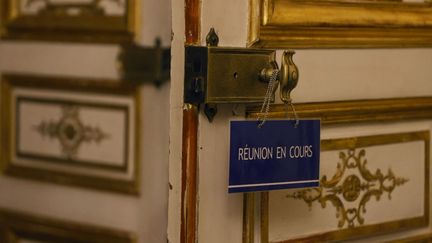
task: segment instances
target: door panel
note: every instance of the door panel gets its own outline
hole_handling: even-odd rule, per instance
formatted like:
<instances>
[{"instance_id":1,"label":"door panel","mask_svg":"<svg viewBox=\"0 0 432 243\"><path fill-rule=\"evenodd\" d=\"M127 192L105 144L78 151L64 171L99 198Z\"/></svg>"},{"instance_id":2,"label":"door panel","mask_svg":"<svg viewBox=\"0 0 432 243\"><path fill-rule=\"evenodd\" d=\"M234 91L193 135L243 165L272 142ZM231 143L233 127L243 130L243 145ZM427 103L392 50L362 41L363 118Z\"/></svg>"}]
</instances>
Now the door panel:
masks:
<instances>
[{"instance_id":1,"label":"door panel","mask_svg":"<svg viewBox=\"0 0 432 243\"><path fill-rule=\"evenodd\" d=\"M130 232L135 235L139 242L166 242L168 186L168 162L169 92L169 84L166 83L159 88L150 83L140 85L138 90L141 96L139 103L140 107L140 121L141 131L136 134L142 142L138 150L140 154L140 196L132 196L115 193L27 180L0 175L0 206L7 210L14 210L34 215L87 225L87 224ZM112 44L89 44L66 42L57 42L0 40L0 72L38 75L111 80L120 81L120 75L116 61L120 49L118 45ZM171 36L171 19L170 0L143 0L136 2L138 15L136 42L147 47L153 47L157 36L161 39L163 47L170 46Z\"/></svg>"},{"instance_id":2,"label":"door panel","mask_svg":"<svg viewBox=\"0 0 432 243\"><path fill-rule=\"evenodd\" d=\"M429 211L429 190L430 122L402 123L383 126L375 125L359 127L354 125L347 131L334 133L336 129L322 129L322 146L320 171L321 177L321 186L315 189L287 190L276 191L261 194L261 204L259 209L261 220L260 230L262 242L284 242L295 241L300 239L309 241L330 240L341 240L399 231L409 228L420 228L428 225Z\"/></svg>"},{"instance_id":3,"label":"door panel","mask_svg":"<svg viewBox=\"0 0 432 243\"><path fill-rule=\"evenodd\" d=\"M300 73L299 83L296 89L292 92L294 103L311 102L351 101L355 102L367 99L422 97L430 98L432 91L429 67L432 63L432 54L430 49L387 49L299 50L294 58ZM255 224L242 227L244 212L250 212L249 208L243 207L243 199L241 195L227 193L228 177L229 135L229 119L245 119L244 106L219 105L217 114L211 124L200 109L198 121L198 199L197 238L199 242L241 242L243 235L248 235L248 230L253 230L254 242L261 242L260 217L260 201L257 195L255 202ZM170 182L174 185L174 189L170 191L169 238L171 242L178 242L180 215L179 210L181 202L179 194L181 178L178 153L181 142L181 133L177 130L182 127L179 123L182 112L182 93L184 78L184 42L182 38L184 30L184 5L191 2L173 3L173 30L174 34L172 67L171 114L170 148L172 153L170 157ZM244 0L233 3L229 1L206 1L201 3L201 45L205 45L205 37L210 27L214 27L219 37L219 46L244 47L248 44L248 20L249 1ZM359 113L362 125L347 123L342 126L327 126L323 128L323 139L374 136L384 136L408 132L431 131L429 108L418 112L410 112L408 107L407 113L414 114L422 113L424 117L411 117L411 121L401 122L399 115L387 117L385 112L381 110L365 114ZM289 221L290 212L281 204L277 204L271 197L269 202L272 206L269 226L270 240L275 241L305 236L319 231L298 222ZM417 209L398 218L422 217L414 230L400 231L373 238L357 239L361 241L383 241L403 238L429 232L425 218L429 216L429 211L424 208L423 198L427 198L428 190L422 181L417 182L423 186L415 202L421 201ZM404 147L411 155L423 154L409 162L419 165L414 174L421 172L423 178L427 178L430 172L424 163L425 149L421 141L416 141L413 147L397 142L392 149L398 151ZM377 151L368 161L377 161L385 174L390 166L396 175L407 171L401 167L396 171L397 164L391 164L382 156L391 152L379 152L379 145ZM327 204L328 215L324 217L334 229L338 231L334 208ZM403 205L409 204L408 198L396 194L403 186L395 189L392 203ZM297 201L306 211L296 218L308 220L308 216L317 213L314 207L311 214L304 202ZM387 212L377 213L375 223L396 220L388 216ZM295 233L284 232L284 225L298 224ZM332 118L333 113L324 117L328 120L344 119L341 113L339 118ZM388 196L383 196L380 202L386 201ZM364 109L371 104L362 104ZM308 113L299 111L300 116ZM412 106L417 102L406 103ZM286 191L276 192L285 195ZM392 107L395 103L384 105ZM278 50L278 61L281 54ZM285 235L278 236L281 231ZM321 109L316 109L317 115Z\"/></svg>"}]
</instances>

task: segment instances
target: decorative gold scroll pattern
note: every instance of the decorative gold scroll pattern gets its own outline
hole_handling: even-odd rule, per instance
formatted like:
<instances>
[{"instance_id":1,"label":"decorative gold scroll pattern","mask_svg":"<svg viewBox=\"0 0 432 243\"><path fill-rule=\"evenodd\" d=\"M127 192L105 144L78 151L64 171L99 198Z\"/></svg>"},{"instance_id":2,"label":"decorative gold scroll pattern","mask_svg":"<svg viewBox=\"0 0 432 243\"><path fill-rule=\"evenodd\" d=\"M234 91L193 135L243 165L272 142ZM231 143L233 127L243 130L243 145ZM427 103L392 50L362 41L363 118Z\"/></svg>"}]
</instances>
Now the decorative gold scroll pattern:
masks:
<instances>
[{"instance_id":1,"label":"decorative gold scroll pattern","mask_svg":"<svg viewBox=\"0 0 432 243\"><path fill-rule=\"evenodd\" d=\"M307 203L310 210L313 202L319 202L324 209L329 201L336 209L336 217L338 220L338 227L342 229L346 224L348 228L353 228L356 224L363 225L365 220L363 215L366 213L366 204L374 197L376 201L380 200L382 195L387 193L388 199L391 200L391 194L395 188L408 182L408 179L396 176L390 168L385 176L379 168L373 174L367 167L366 151L362 148L357 154L355 149L349 149L346 154L344 151L339 153L340 162L338 163L336 172L330 180L325 174L320 181L320 187L301 190L288 194L287 198L300 199ZM359 199L357 207L347 207L347 202L354 202ZM353 172L357 170L361 177L353 173L345 176L349 171Z\"/></svg>"},{"instance_id":2,"label":"decorative gold scroll pattern","mask_svg":"<svg viewBox=\"0 0 432 243\"><path fill-rule=\"evenodd\" d=\"M125 3L121 0L93 0L87 3L70 3L56 4L48 0L29 0L26 2L26 6L29 6L37 2L41 2L44 3L44 7L38 10L38 15L45 16L77 16L75 17L82 16L106 16L106 12L101 3L105 1L115 2L119 7L124 7Z\"/></svg>"},{"instance_id":3,"label":"decorative gold scroll pattern","mask_svg":"<svg viewBox=\"0 0 432 243\"><path fill-rule=\"evenodd\" d=\"M69 159L74 158L81 144L95 142L98 144L103 140L110 136L104 132L99 128L86 125L82 123L79 117L79 107L70 105L66 105L62 107L62 116L59 121L42 121L35 128L43 137L47 136L50 138L59 140L61 145L62 153Z\"/></svg>"}]
</instances>

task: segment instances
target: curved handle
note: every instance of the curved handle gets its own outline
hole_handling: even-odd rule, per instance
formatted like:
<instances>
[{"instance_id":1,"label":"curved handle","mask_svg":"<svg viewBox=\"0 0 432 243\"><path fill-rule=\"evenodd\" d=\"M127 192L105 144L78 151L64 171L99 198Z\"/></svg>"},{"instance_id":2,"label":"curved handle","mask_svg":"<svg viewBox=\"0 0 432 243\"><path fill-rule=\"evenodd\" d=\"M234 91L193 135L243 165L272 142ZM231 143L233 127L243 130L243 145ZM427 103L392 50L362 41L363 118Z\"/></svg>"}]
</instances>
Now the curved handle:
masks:
<instances>
[{"instance_id":1,"label":"curved handle","mask_svg":"<svg viewBox=\"0 0 432 243\"><path fill-rule=\"evenodd\" d=\"M284 51L283 55L282 56L281 66L279 78L280 88L280 96L281 100L285 103L290 103L291 99L290 95L292 90L297 86L299 75L298 69L294 62L292 58L295 53L295 51L290 50L288 51Z\"/></svg>"},{"instance_id":2,"label":"curved handle","mask_svg":"<svg viewBox=\"0 0 432 243\"><path fill-rule=\"evenodd\" d=\"M280 84L280 96L281 100L285 103L290 103L291 99L290 95L292 90L297 86L299 75L298 69L294 62L292 58L296 51L289 50L283 52L281 63L281 67L277 79L279 81L274 87L272 91L274 93ZM273 67L262 69L259 75L259 80L263 82L269 82L273 74L274 70L278 70L278 66L276 62L272 62L271 65Z\"/></svg>"}]
</instances>

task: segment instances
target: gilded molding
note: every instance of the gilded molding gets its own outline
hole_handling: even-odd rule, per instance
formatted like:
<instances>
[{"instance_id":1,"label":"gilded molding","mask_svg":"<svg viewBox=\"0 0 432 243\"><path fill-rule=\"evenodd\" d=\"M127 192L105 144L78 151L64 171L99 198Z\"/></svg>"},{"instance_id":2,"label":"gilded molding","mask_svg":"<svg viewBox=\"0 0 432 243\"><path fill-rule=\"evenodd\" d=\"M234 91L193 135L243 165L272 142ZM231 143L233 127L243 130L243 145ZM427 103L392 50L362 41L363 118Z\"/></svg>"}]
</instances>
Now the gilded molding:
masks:
<instances>
[{"instance_id":1,"label":"gilded molding","mask_svg":"<svg viewBox=\"0 0 432 243\"><path fill-rule=\"evenodd\" d=\"M431 233L427 233L425 234L421 234L409 237L388 241L384 243L427 243L432 241L432 235Z\"/></svg>"},{"instance_id":2,"label":"gilded molding","mask_svg":"<svg viewBox=\"0 0 432 243\"><path fill-rule=\"evenodd\" d=\"M66 16L70 15L70 11L76 13L72 16L78 17L83 16L83 17L88 16L107 16L105 9L100 4L105 0L93 0L89 2L81 3L75 3L55 4L47 0L26 0L28 1L24 4L28 7L37 3L41 3L45 6L39 9L36 14L40 16L53 16L51 17L60 16ZM121 7L125 7L125 5L122 1L118 0L110 0L115 3Z\"/></svg>"},{"instance_id":3,"label":"gilded molding","mask_svg":"<svg viewBox=\"0 0 432 243\"><path fill-rule=\"evenodd\" d=\"M55 41L95 42L100 43L128 43L133 40L136 30L136 25L137 17L135 5L135 0L94 0L76 3L68 2L59 4L54 1L46 0L29 0L21 4L21 0L3 0L0 7L1 26L0 30L1 38L6 39ZM103 6L105 1L112 2L124 10L124 14L120 15L108 14L106 10ZM28 13L22 10L22 5L26 7L41 6L32 13Z\"/></svg>"},{"instance_id":4,"label":"gilded molding","mask_svg":"<svg viewBox=\"0 0 432 243\"><path fill-rule=\"evenodd\" d=\"M251 46L255 44L256 41L258 41L259 35L259 29L261 21L259 16L261 11L260 6L260 0L249 0L249 14L248 33L247 46Z\"/></svg>"},{"instance_id":5,"label":"gilded molding","mask_svg":"<svg viewBox=\"0 0 432 243\"><path fill-rule=\"evenodd\" d=\"M376 99L366 100L334 101L303 103L296 103L295 106L298 116L302 118L321 118L321 125L350 124L354 123L389 122L399 120L407 120L432 119L432 97L412 97L410 98ZM267 118L286 118L286 110L284 104L275 104L271 106ZM258 118L261 106L249 106L246 110L246 117L251 118Z\"/></svg>"},{"instance_id":6,"label":"gilded molding","mask_svg":"<svg viewBox=\"0 0 432 243\"><path fill-rule=\"evenodd\" d=\"M0 241L3 243L14 243L23 241L52 242L82 242L95 243L99 242L126 243L136 243L136 237L131 232L103 227L50 218L6 209L0 209Z\"/></svg>"},{"instance_id":7,"label":"gilded molding","mask_svg":"<svg viewBox=\"0 0 432 243\"><path fill-rule=\"evenodd\" d=\"M242 242L253 243L254 243L254 230L255 224L253 214L254 216L255 204L255 194L253 193L244 193L243 198L244 205L248 205L247 206L243 208L243 223L246 227L243 228L242 237Z\"/></svg>"},{"instance_id":8,"label":"gilded molding","mask_svg":"<svg viewBox=\"0 0 432 243\"><path fill-rule=\"evenodd\" d=\"M365 1L329 0L323 1L309 0L305 1L291 0L250 0L250 9L259 8L258 15L250 14L250 25L256 26L249 29L248 46L274 48L371 48L394 47L424 47L432 45L432 6L429 0L422 3L408 3L400 1ZM252 24L259 22L259 25Z\"/></svg>"}]
</instances>

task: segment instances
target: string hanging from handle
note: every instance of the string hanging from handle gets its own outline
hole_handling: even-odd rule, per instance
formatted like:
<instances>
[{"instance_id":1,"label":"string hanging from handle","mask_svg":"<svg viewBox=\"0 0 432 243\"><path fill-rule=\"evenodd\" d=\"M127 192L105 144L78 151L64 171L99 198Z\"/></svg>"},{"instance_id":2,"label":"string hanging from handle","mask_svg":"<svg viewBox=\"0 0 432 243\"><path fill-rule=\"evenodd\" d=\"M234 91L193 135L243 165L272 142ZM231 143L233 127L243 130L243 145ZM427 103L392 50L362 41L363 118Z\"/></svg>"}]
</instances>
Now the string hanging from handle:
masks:
<instances>
[{"instance_id":1,"label":"string hanging from handle","mask_svg":"<svg viewBox=\"0 0 432 243\"><path fill-rule=\"evenodd\" d=\"M294 126L295 128L298 127L299 123L299 118L294 106L295 105L291 102L293 101L288 101L290 102L285 102L285 109L286 117L289 118L290 118L289 115L289 106L290 106L292 111L293 111L295 122Z\"/></svg>"},{"instance_id":2,"label":"string hanging from handle","mask_svg":"<svg viewBox=\"0 0 432 243\"><path fill-rule=\"evenodd\" d=\"M275 85L276 84L278 79L279 71L278 69L274 69L270 78L267 89L259 115L257 120L259 121L258 128L260 128L265 124L268 114L270 106L271 98L272 97ZM264 115L262 117L262 115L264 111Z\"/></svg>"}]
</instances>

